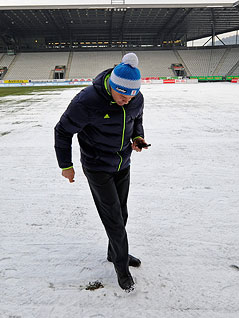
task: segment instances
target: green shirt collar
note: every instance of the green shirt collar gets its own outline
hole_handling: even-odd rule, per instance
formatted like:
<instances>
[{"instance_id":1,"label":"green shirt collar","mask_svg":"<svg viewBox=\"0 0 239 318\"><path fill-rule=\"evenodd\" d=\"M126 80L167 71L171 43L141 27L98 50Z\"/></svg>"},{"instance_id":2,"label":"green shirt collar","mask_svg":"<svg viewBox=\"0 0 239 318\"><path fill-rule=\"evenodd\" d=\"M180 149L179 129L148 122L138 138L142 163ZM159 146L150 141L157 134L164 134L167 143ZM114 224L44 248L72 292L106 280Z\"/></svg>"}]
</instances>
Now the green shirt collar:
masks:
<instances>
[{"instance_id":1,"label":"green shirt collar","mask_svg":"<svg viewBox=\"0 0 239 318\"><path fill-rule=\"evenodd\" d=\"M116 103L113 99L112 97L111 90L109 82L110 76L112 74L107 74L104 80L104 86L108 94L112 99L111 103Z\"/></svg>"},{"instance_id":2,"label":"green shirt collar","mask_svg":"<svg viewBox=\"0 0 239 318\"><path fill-rule=\"evenodd\" d=\"M108 94L108 95L112 96L111 93L110 89L109 80L111 74L107 74L104 80L104 85L106 90Z\"/></svg>"}]
</instances>

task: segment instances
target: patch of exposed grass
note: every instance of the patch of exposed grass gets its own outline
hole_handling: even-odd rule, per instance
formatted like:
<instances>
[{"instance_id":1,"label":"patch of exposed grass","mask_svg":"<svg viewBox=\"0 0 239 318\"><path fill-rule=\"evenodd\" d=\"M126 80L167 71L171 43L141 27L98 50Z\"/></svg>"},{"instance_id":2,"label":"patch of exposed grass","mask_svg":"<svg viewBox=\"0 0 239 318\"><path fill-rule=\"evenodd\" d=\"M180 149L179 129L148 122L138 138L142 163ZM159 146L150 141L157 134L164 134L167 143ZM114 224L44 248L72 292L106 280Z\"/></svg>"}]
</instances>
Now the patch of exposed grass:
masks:
<instances>
[{"instance_id":1,"label":"patch of exposed grass","mask_svg":"<svg viewBox=\"0 0 239 318\"><path fill-rule=\"evenodd\" d=\"M92 291L100 288L104 288L104 286L101 282L97 281L93 282L89 282L89 283L86 287L85 289L87 290L91 290Z\"/></svg>"},{"instance_id":2,"label":"patch of exposed grass","mask_svg":"<svg viewBox=\"0 0 239 318\"><path fill-rule=\"evenodd\" d=\"M0 97L10 96L15 95L21 95L32 94L32 93L41 91L43 92L52 90L53 91L59 91L62 89L69 88L67 89L79 87L84 87L84 85L76 85L74 86L49 86L31 87L0 87Z\"/></svg>"},{"instance_id":3,"label":"patch of exposed grass","mask_svg":"<svg viewBox=\"0 0 239 318\"><path fill-rule=\"evenodd\" d=\"M11 131L8 131L0 133L0 136L4 136L10 133L11 133Z\"/></svg>"}]
</instances>

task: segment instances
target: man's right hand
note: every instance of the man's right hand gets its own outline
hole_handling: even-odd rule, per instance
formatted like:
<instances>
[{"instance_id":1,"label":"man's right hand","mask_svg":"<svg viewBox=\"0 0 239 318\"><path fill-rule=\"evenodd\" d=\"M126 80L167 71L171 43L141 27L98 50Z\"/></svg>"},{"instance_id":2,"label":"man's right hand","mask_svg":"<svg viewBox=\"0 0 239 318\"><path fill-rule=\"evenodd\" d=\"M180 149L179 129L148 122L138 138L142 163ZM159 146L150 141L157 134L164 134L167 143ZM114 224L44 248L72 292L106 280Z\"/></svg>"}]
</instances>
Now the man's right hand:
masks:
<instances>
[{"instance_id":1,"label":"man's right hand","mask_svg":"<svg viewBox=\"0 0 239 318\"><path fill-rule=\"evenodd\" d=\"M62 176L68 179L70 183L71 183L75 182L74 178L75 174L74 168L69 168L71 169L63 170L62 171Z\"/></svg>"}]
</instances>

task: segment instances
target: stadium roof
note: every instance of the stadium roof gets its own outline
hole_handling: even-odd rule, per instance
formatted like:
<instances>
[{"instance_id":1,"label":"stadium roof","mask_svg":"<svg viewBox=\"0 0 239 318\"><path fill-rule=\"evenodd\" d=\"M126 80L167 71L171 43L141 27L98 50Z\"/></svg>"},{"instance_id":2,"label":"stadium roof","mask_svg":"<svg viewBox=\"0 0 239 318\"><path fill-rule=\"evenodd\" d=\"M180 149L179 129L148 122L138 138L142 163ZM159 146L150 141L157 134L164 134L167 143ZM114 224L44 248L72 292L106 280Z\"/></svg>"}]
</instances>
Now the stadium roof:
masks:
<instances>
[{"instance_id":1,"label":"stadium roof","mask_svg":"<svg viewBox=\"0 0 239 318\"><path fill-rule=\"evenodd\" d=\"M35 3L30 3L29 0L20 0L20 4L18 0L8 0L7 3L3 0L0 0L0 10L25 9L54 9L58 8L59 9L76 8L80 9L85 8L103 8L127 6L128 7L192 7L205 7L209 6L216 7L218 6L223 7L229 7L234 5L235 1L231 0L182 0L182 2L175 0L151 0L147 1L143 0L79 0L42 0Z\"/></svg>"},{"instance_id":2,"label":"stadium roof","mask_svg":"<svg viewBox=\"0 0 239 318\"><path fill-rule=\"evenodd\" d=\"M114 42L125 43L132 45L136 44L157 46L165 41L171 41L175 42L183 39L189 41L208 36L215 35L239 29L239 7L238 2L234 3L224 2L220 1L216 2L179 3L175 1L175 3L132 4L121 4L109 5L104 4L92 5L80 4L63 5L7 6L0 6L0 33L4 39L11 37L15 39L24 38L37 38L41 37L63 41L69 40L82 42L95 43L101 42L110 43Z\"/></svg>"},{"instance_id":3,"label":"stadium roof","mask_svg":"<svg viewBox=\"0 0 239 318\"><path fill-rule=\"evenodd\" d=\"M147 4L152 5L152 4L157 5L172 5L176 4L183 5L191 4L196 5L214 5L216 4L221 5L232 4L236 1L230 0L182 0L181 2L177 0L147 0L149 1L141 0L38 0L37 2L33 1L25 0L8 0L6 5L6 0L0 0L0 6L15 7L32 6L30 7L47 6L51 6L53 5L60 6L64 5L68 6L75 5L79 7L83 5L92 6L92 5L96 6L100 5L109 6L113 4L139 5L143 5Z\"/></svg>"}]
</instances>

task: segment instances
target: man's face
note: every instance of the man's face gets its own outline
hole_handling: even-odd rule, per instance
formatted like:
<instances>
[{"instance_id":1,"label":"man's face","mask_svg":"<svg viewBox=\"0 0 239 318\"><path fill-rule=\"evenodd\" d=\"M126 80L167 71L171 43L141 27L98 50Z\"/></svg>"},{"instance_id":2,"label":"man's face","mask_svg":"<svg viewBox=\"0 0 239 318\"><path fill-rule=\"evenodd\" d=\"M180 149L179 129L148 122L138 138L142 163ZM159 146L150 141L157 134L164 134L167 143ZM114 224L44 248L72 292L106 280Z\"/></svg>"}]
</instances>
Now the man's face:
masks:
<instances>
[{"instance_id":1,"label":"man's face","mask_svg":"<svg viewBox=\"0 0 239 318\"><path fill-rule=\"evenodd\" d=\"M124 105L129 103L129 102L133 97L133 96L121 94L117 92L113 89L111 87L111 93L114 100L119 106L124 106Z\"/></svg>"}]
</instances>

